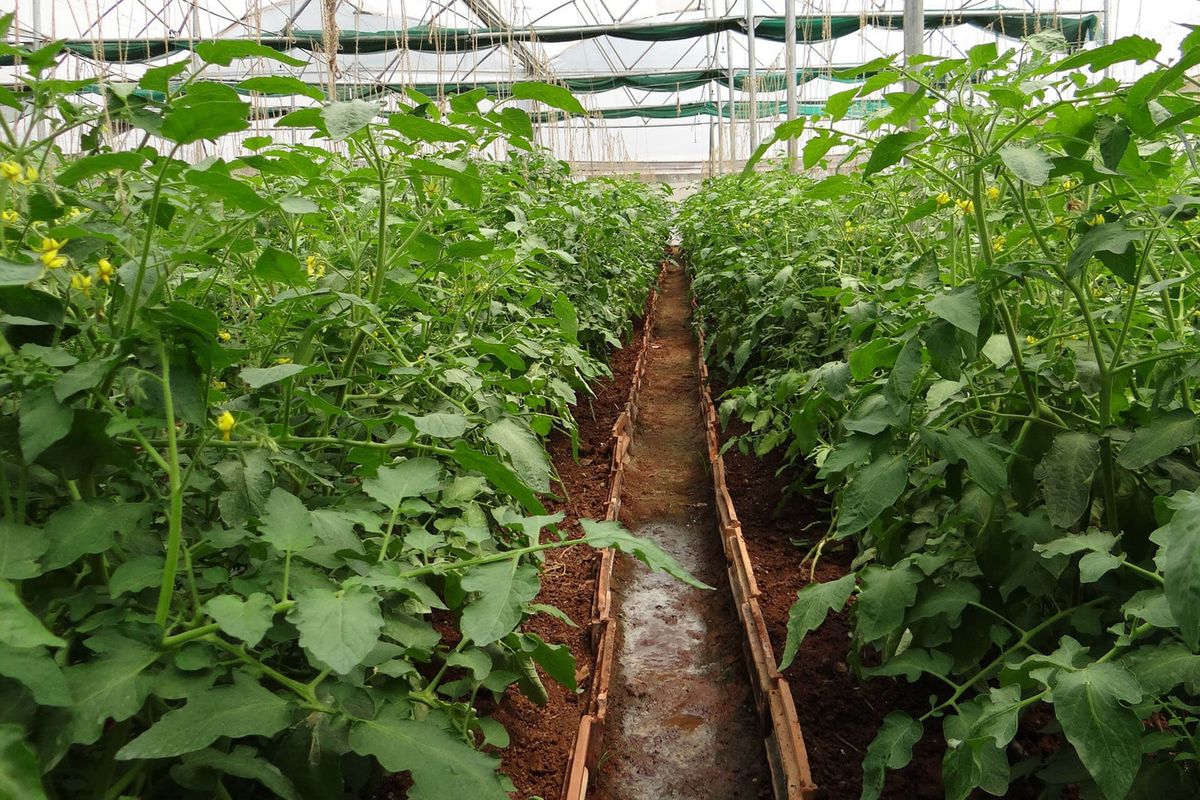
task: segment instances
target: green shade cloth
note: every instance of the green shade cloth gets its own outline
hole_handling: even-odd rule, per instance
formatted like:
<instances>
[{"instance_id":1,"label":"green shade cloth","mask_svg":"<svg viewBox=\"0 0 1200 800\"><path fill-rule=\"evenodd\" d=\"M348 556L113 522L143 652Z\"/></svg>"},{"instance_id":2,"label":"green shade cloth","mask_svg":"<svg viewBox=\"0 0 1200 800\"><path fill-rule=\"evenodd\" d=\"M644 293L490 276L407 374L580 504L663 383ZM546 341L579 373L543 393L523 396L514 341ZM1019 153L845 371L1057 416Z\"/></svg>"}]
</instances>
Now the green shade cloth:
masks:
<instances>
[{"instance_id":1,"label":"green shade cloth","mask_svg":"<svg viewBox=\"0 0 1200 800\"><path fill-rule=\"evenodd\" d=\"M401 49L434 52L462 52L523 42L565 43L604 36L650 42L688 39L726 31L747 33L747 25L743 17L721 17L687 22L669 23L655 22L569 27L451 29L421 26L403 30L342 34L338 39L343 53L369 54ZM1048 29L1060 30L1069 43L1078 46L1094 38L1099 23L1096 15L1029 14L1018 12L940 11L925 14L926 30L965 24L1013 38ZM143 61L187 50L190 42L181 38L149 41L123 40L67 40L65 49L85 57L106 61L130 62ZM902 29L902 14L868 14L860 15L798 15L796 29L798 42L815 42L849 35L866 26ZM253 41L277 50L319 50L323 44L320 31L298 31L292 37L266 36ZM755 30L757 38L784 42L785 24L783 16L756 17ZM11 54L0 57L2 67L14 63Z\"/></svg>"},{"instance_id":2,"label":"green shade cloth","mask_svg":"<svg viewBox=\"0 0 1200 800\"><path fill-rule=\"evenodd\" d=\"M738 119L749 119L751 103L746 101L737 101L732 104L704 101L673 105L628 107L603 109L589 113L588 118L599 118L608 120L637 118L650 119L672 119L702 116L717 116ZM886 102L879 100L866 100L853 102L845 118L860 119L868 114L886 107ZM763 119L786 114L786 101L758 101L757 106L757 117ZM824 103L800 103L797 107L798 117L824 113ZM530 116L535 123L544 123L563 118L562 112L543 112ZM576 115L571 119L582 119Z\"/></svg>"}]
</instances>

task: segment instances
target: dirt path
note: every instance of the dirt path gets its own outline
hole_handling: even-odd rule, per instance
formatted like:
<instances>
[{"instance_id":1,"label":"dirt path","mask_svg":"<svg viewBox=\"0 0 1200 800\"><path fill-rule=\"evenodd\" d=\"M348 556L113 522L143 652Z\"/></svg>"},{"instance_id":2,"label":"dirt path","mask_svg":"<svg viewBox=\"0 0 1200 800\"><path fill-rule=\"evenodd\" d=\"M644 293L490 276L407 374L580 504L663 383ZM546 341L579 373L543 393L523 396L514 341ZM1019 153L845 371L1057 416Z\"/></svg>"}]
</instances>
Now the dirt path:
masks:
<instances>
[{"instance_id":1,"label":"dirt path","mask_svg":"<svg viewBox=\"0 0 1200 800\"><path fill-rule=\"evenodd\" d=\"M620 636L609 700L609 724L596 789L603 800L740 800L770 796L770 779L741 651L741 634L727 588L724 559L716 530L697 393L696 346L691 330L687 278L674 266L665 275L640 404L641 412L626 475L621 520L635 533L655 540L701 580L718 588L713 592L693 589L626 559L618 561L612 597L620 619Z\"/></svg>"}]
</instances>

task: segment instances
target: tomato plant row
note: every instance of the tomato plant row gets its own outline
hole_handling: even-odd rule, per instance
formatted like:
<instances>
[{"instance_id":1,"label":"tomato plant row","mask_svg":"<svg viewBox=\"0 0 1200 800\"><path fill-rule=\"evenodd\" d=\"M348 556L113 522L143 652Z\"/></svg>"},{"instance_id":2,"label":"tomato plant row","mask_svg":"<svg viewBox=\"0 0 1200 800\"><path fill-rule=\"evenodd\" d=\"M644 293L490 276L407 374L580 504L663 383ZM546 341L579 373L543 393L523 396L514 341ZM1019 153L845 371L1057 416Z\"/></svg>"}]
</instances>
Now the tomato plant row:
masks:
<instances>
[{"instance_id":1,"label":"tomato plant row","mask_svg":"<svg viewBox=\"0 0 1200 800\"><path fill-rule=\"evenodd\" d=\"M251 108L229 86L204 81L205 67L243 57L290 58L248 42L199 45L200 62L152 68L136 86L109 85L103 107L71 102L81 84L45 77L60 45L31 52L4 45L24 63L23 91L0 90L0 102L22 116L16 125L0 122L0 707L0 774L23 797L334 797L372 793L386 772L406 771L421 798L506 798L507 783L481 745L505 746L507 731L475 708L515 684L535 701L545 697L539 671L575 689L576 669L568 649L520 629L528 615L561 611L535 603L543 551L571 545L541 503L554 479L543 441L555 428L576 435L570 412L644 303L666 233L665 195L617 180L578 182L533 146L527 112L501 103L481 110L482 90L453 97L448 115L422 95L389 116L367 101L338 102L295 113L282 124L308 126L335 144L284 146L253 136L243 157L187 163L176 157L183 146L248 129ZM620 548L689 580L667 555L611 523L585 523L583 543ZM560 88L529 83L519 94L569 109L578 103ZM82 134L84 153L66 154L58 145L70 133ZM479 151L500 144L511 154L501 163Z\"/></svg>"},{"instance_id":2,"label":"tomato plant row","mask_svg":"<svg viewBox=\"0 0 1200 800\"><path fill-rule=\"evenodd\" d=\"M852 540L859 552L850 575L802 589L790 615L784 665L793 660L806 635L853 597L851 663L862 676L893 676L940 686L923 718L893 710L863 759L864 799L880 797L888 771L908 765L914 743L938 730L946 743L942 773L946 797L961 800L978 791L1004 796L1012 781L1032 775L1050 798L1074 785L1083 797L1197 797L1196 689L1200 682L1200 426L1196 413L1200 350L1195 336L1199 173L1194 146L1200 107L1190 69L1200 61L1200 33L1192 32L1174 65L1158 62L1159 44L1136 36L1063 57L1050 36L1034 36L1022 61L989 43L959 59L927 60L903 70L885 58L863 68L874 76L830 100L828 114L836 121L856 95L887 88L887 108L869 121L862 135L841 132L825 118L786 124L775 138L810 134L803 148L804 167L821 165L835 146L850 148L841 172L818 180L779 172L713 180L686 202L681 219L702 319L710 334L707 357L727 386L720 413L749 423L738 447L781 454L797 488L818 484L833 496L833 521L806 558L818 559L829 541ZM1010 746L1034 708L1050 708L1059 745L1047 754ZM1127 86L1095 74L1123 61L1151 62L1144 77Z\"/></svg>"}]
</instances>

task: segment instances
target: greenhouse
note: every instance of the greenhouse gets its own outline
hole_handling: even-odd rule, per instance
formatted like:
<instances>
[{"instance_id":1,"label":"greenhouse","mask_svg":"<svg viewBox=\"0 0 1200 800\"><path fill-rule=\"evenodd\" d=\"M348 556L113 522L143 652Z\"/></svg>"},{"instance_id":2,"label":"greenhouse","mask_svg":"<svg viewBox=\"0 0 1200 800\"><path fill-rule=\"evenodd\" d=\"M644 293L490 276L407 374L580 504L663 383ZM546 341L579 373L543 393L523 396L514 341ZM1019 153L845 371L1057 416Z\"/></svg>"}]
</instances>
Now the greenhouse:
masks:
<instances>
[{"instance_id":1,"label":"greenhouse","mask_svg":"<svg viewBox=\"0 0 1200 800\"><path fill-rule=\"evenodd\" d=\"M1195 800L1200 792L1200 15L1192 4L1111 0L7 0L0 4L0 800L940 800Z\"/></svg>"}]
</instances>

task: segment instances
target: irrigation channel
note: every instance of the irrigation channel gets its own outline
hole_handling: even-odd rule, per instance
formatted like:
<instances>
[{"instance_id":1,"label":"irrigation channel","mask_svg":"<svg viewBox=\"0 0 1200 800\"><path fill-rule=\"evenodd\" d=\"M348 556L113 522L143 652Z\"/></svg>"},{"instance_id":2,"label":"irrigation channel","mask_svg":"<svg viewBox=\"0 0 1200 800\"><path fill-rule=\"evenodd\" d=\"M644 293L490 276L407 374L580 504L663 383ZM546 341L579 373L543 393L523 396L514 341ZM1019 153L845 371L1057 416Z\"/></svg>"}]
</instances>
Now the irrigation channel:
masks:
<instances>
[{"instance_id":1,"label":"irrigation channel","mask_svg":"<svg viewBox=\"0 0 1200 800\"><path fill-rule=\"evenodd\" d=\"M617 651L609 696L608 723L603 759L596 776L596 795L609 800L666 800L670 798L758 798L771 784L748 676L742 660L741 632L724 577L724 562L707 473L703 424L699 413L696 344L691 329L687 278L673 265L663 277L640 398L640 417L626 469L621 519L633 532L657 542L693 574L718 589L709 591L692 588L628 559L618 559L613 582L613 601L618 617Z\"/></svg>"}]
</instances>

